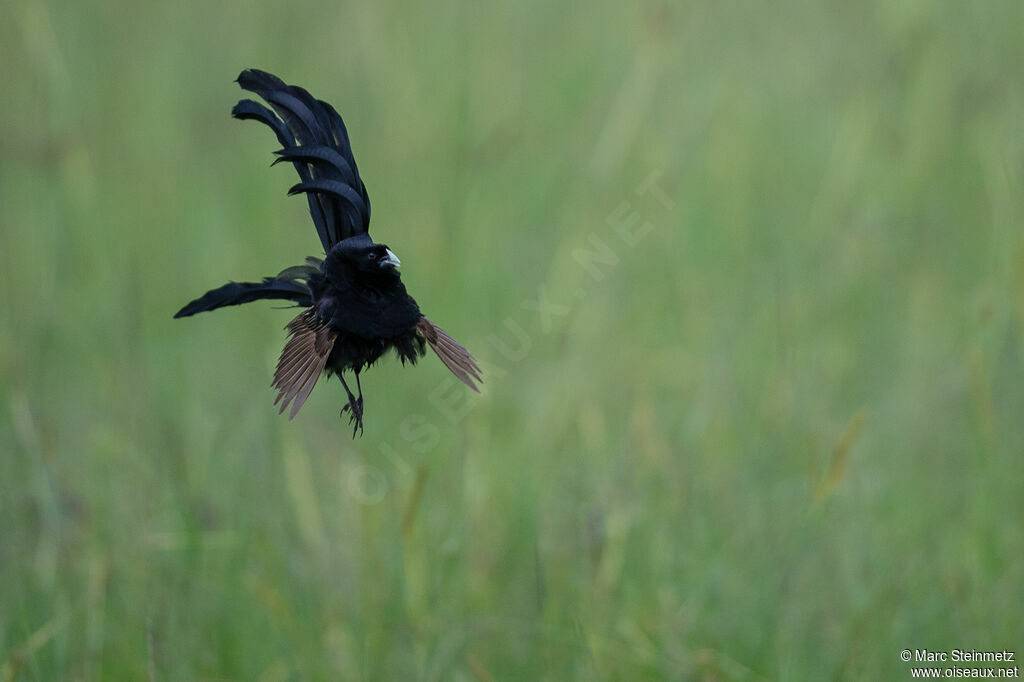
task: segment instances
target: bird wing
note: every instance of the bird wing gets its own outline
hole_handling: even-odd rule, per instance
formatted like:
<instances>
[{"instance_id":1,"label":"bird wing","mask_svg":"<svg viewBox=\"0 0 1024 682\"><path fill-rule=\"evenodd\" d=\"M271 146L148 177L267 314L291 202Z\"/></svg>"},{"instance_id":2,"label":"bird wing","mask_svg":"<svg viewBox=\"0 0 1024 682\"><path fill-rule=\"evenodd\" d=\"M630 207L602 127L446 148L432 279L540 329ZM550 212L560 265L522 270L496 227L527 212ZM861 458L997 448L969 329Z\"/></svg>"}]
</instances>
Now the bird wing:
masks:
<instances>
[{"instance_id":1,"label":"bird wing","mask_svg":"<svg viewBox=\"0 0 1024 682\"><path fill-rule=\"evenodd\" d=\"M237 305L264 299L284 299L293 301L304 308L312 305L312 294L307 282L322 270L322 262L317 259L307 258L307 265L297 266L285 269L275 277L266 277L261 283L239 282L232 282L207 292L201 297L190 302L175 314L175 318L187 317L200 312L213 310L224 306Z\"/></svg>"},{"instance_id":2,"label":"bird wing","mask_svg":"<svg viewBox=\"0 0 1024 682\"><path fill-rule=\"evenodd\" d=\"M343 120L331 105L316 99L302 88L288 85L272 74L249 68L241 73L237 81L243 89L257 94L271 106L273 111L253 100L240 100L231 112L235 118L259 120L273 130L283 148L275 152L277 158L274 163L285 161L293 163L301 181L289 190L289 194L306 193L312 218L325 251L341 240L368 231L371 209L368 193L360 177Z\"/></svg>"},{"instance_id":3,"label":"bird wing","mask_svg":"<svg viewBox=\"0 0 1024 682\"><path fill-rule=\"evenodd\" d=\"M332 350L337 335L316 314L314 308L307 308L290 322L287 327L290 337L279 359L272 386L279 389L275 404L281 403L279 413L283 413L290 403L292 403L289 419L293 419L310 394L324 368Z\"/></svg>"},{"instance_id":4,"label":"bird wing","mask_svg":"<svg viewBox=\"0 0 1024 682\"><path fill-rule=\"evenodd\" d=\"M474 359L467 349L455 340L443 330L425 317L421 317L415 327L418 334L423 337L434 352L456 377L473 390L479 392L474 381L482 383L481 372Z\"/></svg>"}]
</instances>

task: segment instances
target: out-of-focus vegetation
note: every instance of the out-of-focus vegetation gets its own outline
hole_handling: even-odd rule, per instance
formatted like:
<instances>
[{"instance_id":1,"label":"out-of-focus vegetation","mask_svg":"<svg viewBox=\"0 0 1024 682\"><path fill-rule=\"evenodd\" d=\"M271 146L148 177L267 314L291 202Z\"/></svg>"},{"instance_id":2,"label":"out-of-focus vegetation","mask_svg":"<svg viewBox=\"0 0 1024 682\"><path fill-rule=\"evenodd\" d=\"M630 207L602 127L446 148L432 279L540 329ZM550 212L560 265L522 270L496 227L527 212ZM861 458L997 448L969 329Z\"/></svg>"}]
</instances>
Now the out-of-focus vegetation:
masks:
<instances>
[{"instance_id":1,"label":"out-of-focus vegetation","mask_svg":"<svg viewBox=\"0 0 1024 682\"><path fill-rule=\"evenodd\" d=\"M11 0L0 28L3 81L0 126L0 680L709 680L900 679L910 674L898 653L905 648L1020 649L1024 576L1024 80L1024 3L1000 2L471 4L437 3L84 3ZM243 67L265 68L335 104L345 117L374 206L372 233L402 257L404 280L425 311L475 352L488 369L484 395L466 395L434 357L409 370L389 361L365 374L366 437L352 441L337 381L322 382L294 422L275 415L269 382L291 313L263 303L175 321L177 308L214 285L272 274L320 250L302 199L284 197L293 171L268 167L277 143L264 127L228 117L241 92L231 81Z\"/></svg>"}]
</instances>

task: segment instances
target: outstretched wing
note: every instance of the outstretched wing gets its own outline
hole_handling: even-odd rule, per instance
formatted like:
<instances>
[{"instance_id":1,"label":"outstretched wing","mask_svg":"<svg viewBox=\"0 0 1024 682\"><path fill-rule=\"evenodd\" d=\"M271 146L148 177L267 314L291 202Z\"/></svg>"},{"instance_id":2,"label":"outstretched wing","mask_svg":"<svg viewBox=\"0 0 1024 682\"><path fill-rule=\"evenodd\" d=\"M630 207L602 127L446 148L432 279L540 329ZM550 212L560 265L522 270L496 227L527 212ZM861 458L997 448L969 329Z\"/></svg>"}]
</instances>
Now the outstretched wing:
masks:
<instances>
[{"instance_id":1,"label":"outstretched wing","mask_svg":"<svg viewBox=\"0 0 1024 682\"><path fill-rule=\"evenodd\" d=\"M291 336L280 357L272 385L279 390L274 405L280 403L279 413L283 413L290 403L292 403L289 419L293 419L312 391L325 367L336 338L336 333L328 328L325 322L319 319L313 308L308 308L290 322L286 328Z\"/></svg>"},{"instance_id":2,"label":"outstretched wing","mask_svg":"<svg viewBox=\"0 0 1024 682\"><path fill-rule=\"evenodd\" d=\"M290 267L273 277L264 278L261 283L232 282L207 292L201 297L190 302L175 314L175 318L190 316L200 312L213 310L225 306L242 304L253 301L265 299L283 299L290 300L305 308L313 304L312 294L307 282L322 271L322 261L312 258L307 258L307 265Z\"/></svg>"},{"instance_id":3,"label":"outstretched wing","mask_svg":"<svg viewBox=\"0 0 1024 682\"><path fill-rule=\"evenodd\" d=\"M301 181L289 190L289 194L306 193L310 212L325 252L339 241L368 231L371 208L367 191L360 177L343 120L331 105L316 99L302 88L288 85L272 74L253 69L242 71L237 81L243 89L257 94L272 107L273 111L253 100L242 100L231 110L234 118L259 120L273 129L283 149L277 151L275 163L286 161L293 163Z\"/></svg>"},{"instance_id":4,"label":"outstretched wing","mask_svg":"<svg viewBox=\"0 0 1024 682\"><path fill-rule=\"evenodd\" d=\"M481 383L480 369L477 365L472 355L460 344L439 327L435 325L425 317L421 317L416 324L416 332L425 339L430 347L455 376L473 390L479 392L474 380Z\"/></svg>"}]
</instances>

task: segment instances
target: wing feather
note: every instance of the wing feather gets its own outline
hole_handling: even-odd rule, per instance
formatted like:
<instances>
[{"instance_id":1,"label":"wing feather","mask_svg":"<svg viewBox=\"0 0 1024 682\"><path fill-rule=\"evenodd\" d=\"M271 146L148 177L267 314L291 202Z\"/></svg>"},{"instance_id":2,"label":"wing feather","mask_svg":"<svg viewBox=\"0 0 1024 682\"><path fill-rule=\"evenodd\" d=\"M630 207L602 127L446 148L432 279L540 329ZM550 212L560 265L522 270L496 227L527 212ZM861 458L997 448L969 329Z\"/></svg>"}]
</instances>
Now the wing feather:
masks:
<instances>
[{"instance_id":1,"label":"wing feather","mask_svg":"<svg viewBox=\"0 0 1024 682\"><path fill-rule=\"evenodd\" d=\"M456 377L474 391L480 392L475 382L482 383L481 370L468 350L455 340L442 329L425 317L421 317L416 326L417 332L423 337L434 352Z\"/></svg>"},{"instance_id":2,"label":"wing feather","mask_svg":"<svg viewBox=\"0 0 1024 682\"><path fill-rule=\"evenodd\" d=\"M279 413L283 413L291 403L289 419L293 419L307 399L323 371L336 339L336 333L328 328L325 322L319 318L313 308L307 308L287 325L290 337L279 359L272 386L279 391L274 405L280 404Z\"/></svg>"}]
</instances>

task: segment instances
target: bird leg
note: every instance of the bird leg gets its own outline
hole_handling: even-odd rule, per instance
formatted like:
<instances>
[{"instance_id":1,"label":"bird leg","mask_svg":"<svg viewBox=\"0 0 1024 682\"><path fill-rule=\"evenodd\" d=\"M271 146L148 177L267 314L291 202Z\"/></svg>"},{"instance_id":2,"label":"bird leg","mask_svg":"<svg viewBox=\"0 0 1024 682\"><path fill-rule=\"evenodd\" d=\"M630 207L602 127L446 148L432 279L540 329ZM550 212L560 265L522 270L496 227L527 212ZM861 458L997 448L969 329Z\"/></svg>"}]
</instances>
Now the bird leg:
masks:
<instances>
[{"instance_id":1,"label":"bird leg","mask_svg":"<svg viewBox=\"0 0 1024 682\"><path fill-rule=\"evenodd\" d=\"M348 398L348 402L342 409L339 416L343 416L345 412L351 410L350 423L353 424L353 438L355 438L357 432L362 432L363 428L362 418L363 414L363 401L359 379L359 373L355 372L356 381L359 394L358 398L352 394L342 375L339 371L338 376L346 391Z\"/></svg>"},{"instance_id":2,"label":"bird leg","mask_svg":"<svg viewBox=\"0 0 1024 682\"><path fill-rule=\"evenodd\" d=\"M361 416L363 409L363 398L358 370L354 370L357 386L358 396L357 400L359 408L360 414Z\"/></svg>"}]
</instances>

